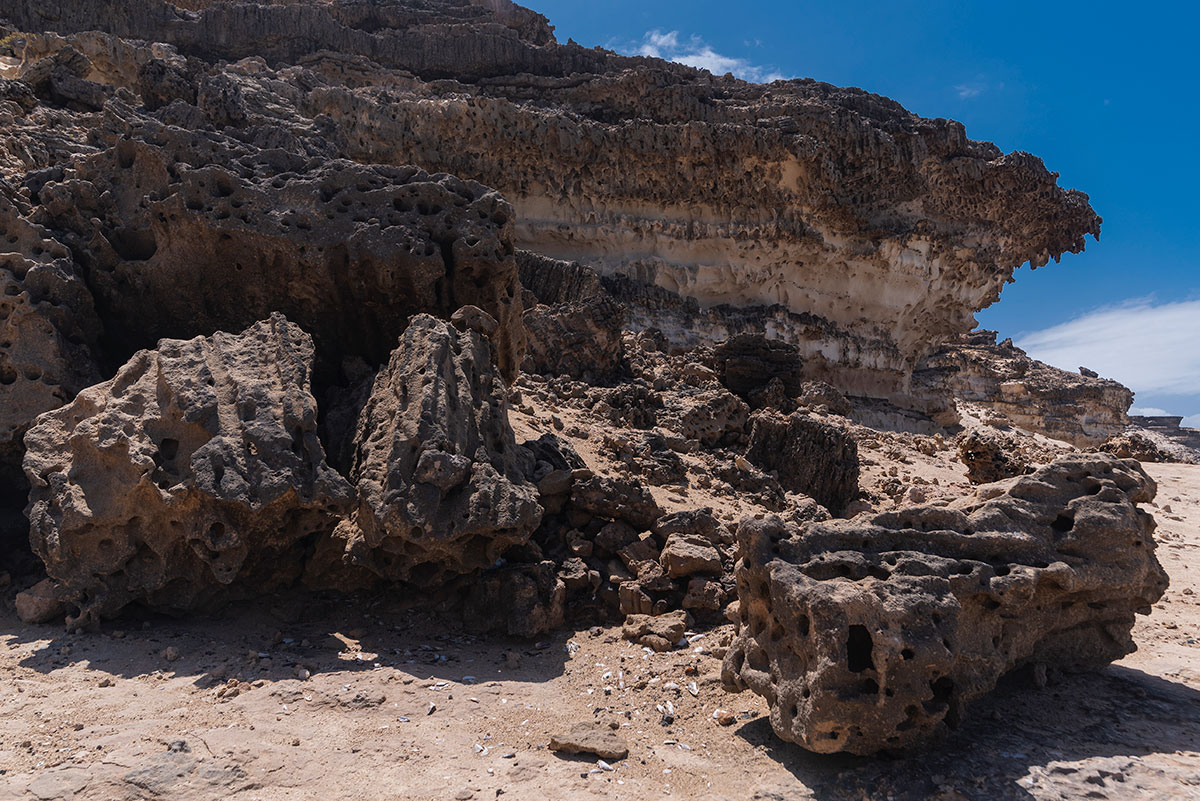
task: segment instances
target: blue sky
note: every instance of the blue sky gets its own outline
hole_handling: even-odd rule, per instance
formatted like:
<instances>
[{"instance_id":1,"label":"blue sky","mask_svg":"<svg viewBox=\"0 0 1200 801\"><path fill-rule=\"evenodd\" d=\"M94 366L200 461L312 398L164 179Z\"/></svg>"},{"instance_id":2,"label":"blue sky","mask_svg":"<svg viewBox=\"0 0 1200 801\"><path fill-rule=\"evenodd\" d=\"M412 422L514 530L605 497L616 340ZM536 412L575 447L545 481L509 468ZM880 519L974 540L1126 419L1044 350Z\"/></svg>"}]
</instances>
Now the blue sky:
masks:
<instances>
[{"instance_id":1,"label":"blue sky","mask_svg":"<svg viewBox=\"0 0 1200 801\"><path fill-rule=\"evenodd\" d=\"M1200 146L1200 73L1194 53L1200 6L1175 1L1137 5L1108 2L896 2L781 0L734 3L709 0L524 0L555 23L558 40L658 55L760 81L780 77L810 77L841 85L856 86L894 98L919 115L962 120L972 138L992 141L1007 151L1024 149L1042 157L1063 185L1085 191L1104 220L1101 242L1088 241L1088 251L1035 271L1023 267L998 304L978 315L981 324L1014 338L1035 356L1070 370L1084 365L1122 381L1138 392L1135 406L1189 416L1200 427Z\"/></svg>"}]
</instances>

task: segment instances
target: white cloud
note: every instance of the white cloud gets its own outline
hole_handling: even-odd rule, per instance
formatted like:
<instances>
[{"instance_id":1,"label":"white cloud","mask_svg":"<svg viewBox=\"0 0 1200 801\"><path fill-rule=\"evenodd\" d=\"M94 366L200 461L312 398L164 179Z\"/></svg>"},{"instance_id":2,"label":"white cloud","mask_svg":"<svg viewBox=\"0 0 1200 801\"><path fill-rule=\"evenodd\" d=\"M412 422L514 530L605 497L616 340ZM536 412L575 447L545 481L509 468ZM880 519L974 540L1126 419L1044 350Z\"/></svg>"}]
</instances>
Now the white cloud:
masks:
<instances>
[{"instance_id":1,"label":"white cloud","mask_svg":"<svg viewBox=\"0 0 1200 801\"><path fill-rule=\"evenodd\" d=\"M1184 418L1181 424L1184 427L1200 429L1200 414L1196 414Z\"/></svg>"},{"instance_id":2,"label":"white cloud","mask_svg":"<svg viewBox=\"0 0 1200 801\"><path fill-rule=\"evenodd\" d=\"M983 93L985 87L979 84L960 84L954 87L960 99L967 99L976 97Z\"/></svg>"},{"instance_id":3,"label":"white cloud","mask_svg":"<svg viewBox=\"0 0 1200 801\"><path fill-rule=\"evenodd\" d=\"M707 70L715 75L733 74L738 77L753 82L765 83L785 79L784 75L774 68L755 65L745 59L726 56L717 52L699 37L694 35L682 42L678 31L663 32L658 29L646 33L641 43L634 46L633 51L638 55L659 58Z\"/></svg>"},{"instance_id":4,"label":"white cloud","mask_svg":"<svg viewBox=\"0 0 1200 801\"><path fill-rule=\"evenodd\" d=\"M1136 416L1146 416L1150 417L1159 416L1170 416L1170 412L1160 408L1154 407L1135 407L1129 408L1129 414Z\"/></svg>"},{"instance_id":5,"label":"white cloud","mask_svg":"<svg viewBox=\"0 0 1200 801\"><path fill-rule=\"evenodd\" d=\"M1022 336L1017 344L1035 358L1067 370L1085 366L1125 384L1136 392L1149 395L1200 395L1200 299L1154 305L1149 299L1139 299L1116 307L1102 308L1065 323Z\"/></svg>"}]
</instances>

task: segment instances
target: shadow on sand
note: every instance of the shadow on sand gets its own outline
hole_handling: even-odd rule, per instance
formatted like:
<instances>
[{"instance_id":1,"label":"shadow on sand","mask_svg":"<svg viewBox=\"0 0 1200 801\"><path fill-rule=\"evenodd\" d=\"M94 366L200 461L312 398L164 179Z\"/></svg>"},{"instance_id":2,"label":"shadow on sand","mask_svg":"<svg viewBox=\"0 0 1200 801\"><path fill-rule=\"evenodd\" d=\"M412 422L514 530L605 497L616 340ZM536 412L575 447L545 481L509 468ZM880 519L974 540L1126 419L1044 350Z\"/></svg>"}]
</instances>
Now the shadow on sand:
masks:
<instances>
[{"instance_id":1,"label":"shadow on sand","mask_svg":"<svg viewBox=\"0 0 1200 801\"><path fill-rule=\"evenodd\" d=\"M1021 671L1004 678L995 692L973 705L968 719L951 737L918 752L869 758L840 755L821 756L775 738L767 718L759 718L740 727L737 734L752 745L762 748L813 793L783 787L761 790L757 798L787 801L811 797L823 801L886 799L893 801L1028 801L1032 799L1068 797L1114 799L1143 795L1127 785L1129 758L1200 750L1200 690L1115 664L1098 673L1064 675L1059 682L1039 691ZM1200 788L1178 786L1179 799L1200 797ZM1088 765L1071 764L1089 759Z\"/></svg>"}]
</instances>

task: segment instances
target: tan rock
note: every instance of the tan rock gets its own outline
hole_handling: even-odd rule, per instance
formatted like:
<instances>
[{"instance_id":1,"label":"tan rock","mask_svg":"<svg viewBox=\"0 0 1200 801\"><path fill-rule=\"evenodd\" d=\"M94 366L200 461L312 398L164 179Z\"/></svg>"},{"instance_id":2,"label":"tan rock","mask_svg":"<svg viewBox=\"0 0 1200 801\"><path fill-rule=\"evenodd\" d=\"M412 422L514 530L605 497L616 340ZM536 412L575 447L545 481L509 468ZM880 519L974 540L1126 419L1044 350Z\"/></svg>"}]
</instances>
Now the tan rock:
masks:
<instances>
[{"instance_id":1,"label":"tan rock","mask_svg":"<svg viewBox=\"0 0 1200 801\"><path fill-rule=\"evenodd\" d=\"M67 608L62 599L63 592L52 579L44 579L30 588L15 595L15 604L17 615L22 622L30 624L40 624L62 619L67 614Z\"/></svg>"},{"instance_id":2,"label":"tan rock","mask_svg":"<svg viewBox=\"0 0 1200 801\"><path fill-rule=\"evenodd\" d=\"M709 540L700 535L675 533L669 536L660 556L661 566L671 578L685 578L699 573L710 574L721 572L721 559L719 553Z\"/></svg>"},{"instance_id":3,"label":"tan rock","mask_svg":"<svg viewBox=\"0 0 1200 801\"><path fill-rule=\"evenodd\" d=\"M567 754L592 754L607 760L617 760L626 758L630 750L623 739L607 727L597 723L581 722L572 725L566 730L551 736L549 746L550 750Z\"/></svg>"}]
</instances>

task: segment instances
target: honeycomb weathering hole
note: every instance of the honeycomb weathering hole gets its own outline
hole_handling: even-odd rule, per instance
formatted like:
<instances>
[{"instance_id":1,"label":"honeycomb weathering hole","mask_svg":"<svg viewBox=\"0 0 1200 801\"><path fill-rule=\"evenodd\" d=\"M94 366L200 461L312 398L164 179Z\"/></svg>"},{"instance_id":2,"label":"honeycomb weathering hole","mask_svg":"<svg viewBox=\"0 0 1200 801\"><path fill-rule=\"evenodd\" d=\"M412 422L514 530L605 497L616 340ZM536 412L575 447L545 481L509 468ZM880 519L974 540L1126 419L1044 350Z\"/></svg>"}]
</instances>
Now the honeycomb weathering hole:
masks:
<instances>
[{"instance_id":1,"label":"honeycomb weathering hole","mask_svg":"<svg viewBox=\"0 0 1200 801\"><path fill-rule=\"evenodd\" d=\"M852 672L858 673L874 667L872 655L873 649L873 640L870 633L864 625L852 625L849 629L847 644L847 657L848 669Z\"/></svg>"}]
</instances>

